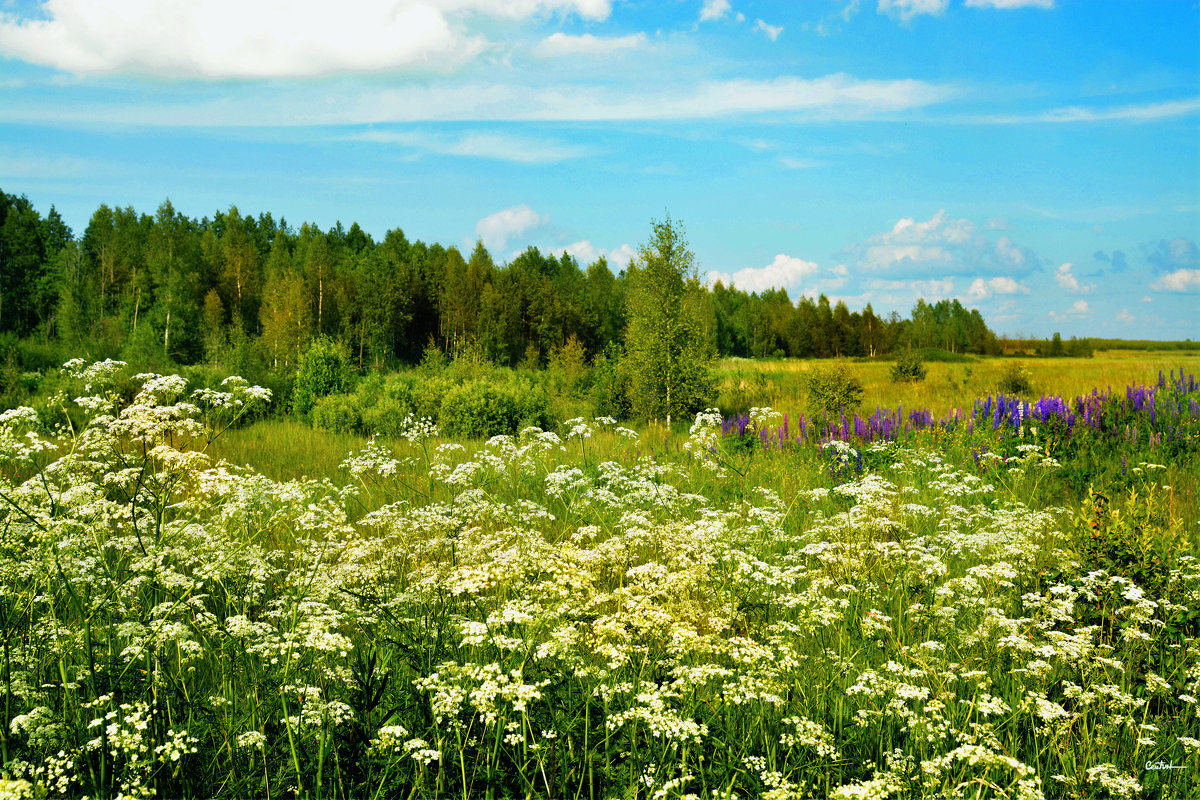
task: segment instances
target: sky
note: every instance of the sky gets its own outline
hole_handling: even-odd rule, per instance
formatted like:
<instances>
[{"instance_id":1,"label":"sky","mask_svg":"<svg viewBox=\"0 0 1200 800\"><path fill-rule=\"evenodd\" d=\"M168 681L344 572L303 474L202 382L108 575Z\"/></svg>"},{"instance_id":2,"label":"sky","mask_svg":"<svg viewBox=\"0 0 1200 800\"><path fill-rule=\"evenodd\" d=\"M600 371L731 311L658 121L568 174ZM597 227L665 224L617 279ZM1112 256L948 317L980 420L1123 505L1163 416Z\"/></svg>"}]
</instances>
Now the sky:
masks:
<instances>
[{"instance_id":1,"label":"sky","mask_svg":"<svg viewBox=\"0 0 1200 800\"><path fill-rule=\"evenodd\" d=\"M793 300L822 293L851 307L907 315L917 299L956 298L980 311L994 331L1011 336L1200 339L1200 5L1196 0L818 0L779 2L736 0L172 0L0 0L0 190L26 195L43 214L54 205L79 235L100 203L152 213L166 199L196 219L231 208L329 227L356 221L373 236L398 227L410 238L468 249L481 239L500 263L530 246L623 267L650 235L652 221L668 216L682 224L704 278L755 291L784 287Z\"/></svg>"}]
</instances>

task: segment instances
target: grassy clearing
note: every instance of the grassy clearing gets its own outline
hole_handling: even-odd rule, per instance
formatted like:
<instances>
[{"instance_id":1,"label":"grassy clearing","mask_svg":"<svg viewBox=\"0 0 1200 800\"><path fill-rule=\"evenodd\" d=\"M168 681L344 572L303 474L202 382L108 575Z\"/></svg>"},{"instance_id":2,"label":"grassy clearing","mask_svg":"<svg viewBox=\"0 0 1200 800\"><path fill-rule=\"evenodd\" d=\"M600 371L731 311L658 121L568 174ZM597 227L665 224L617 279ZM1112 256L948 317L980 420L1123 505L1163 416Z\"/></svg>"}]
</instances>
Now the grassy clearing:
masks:
<instances>
[{"instance_id":1,"label":"grassy clearing","mask_svg":"<svg viewBox=\"0 0 1200 800\"><path fill-rule=\"evenodd\" d=\"M981 358L965 363L928 362L925 381L901 385L890 380L891 361L853 362L852 371L864 384L863 408L872 411L877 407L894 408L899 404L911 409L929 409L939 416L954 408L969 409L974 400L997 392L1003 370L1015 359ZM1103 351L1089 359L1067 358L1040 358L1016 359L1030 371L1036 393L1058 394L1071 397L1110 387L1122 392L1126 386L1156 382L1159 370L1200 374L1200 351L1174 353L1130 351ZM817 360L762 361L741 359L723 359L719 366L719 405L743 411L754 405L766 405L794 416L804 410L805 375L824 362Z\"/></svg>"},{"instance_id":2,"label":"grassy clearing","mask_svg":"<svg viewBox=\"0 0 1200 800\"><path fill-rule=\"evenodd\" d=\"M1200 790L1200 540L1196 510L1196 420L1171 418L1182 438L1123 442L1092 432L1086 446L981 426L931 429L893 443L856 446L843 441L764 450L754 437L720 437L719 417L700 417L686 434L589 421L482 442L447 442L413 421L394 443L339 437L276 421L226 431L201 455L194 452L253 402L243 389L207 394L200 411L186 404L182 381L151 378L128 406L104 392L104 369L80 376L75 432L45 429L25 410L1 416L0 607L4 624L3 793L20 797L55 793L96 797L515 797L1032 798L1188 797ZM1095 479L1080 481L1085 456Z\"/></svg>"}]
</instances>

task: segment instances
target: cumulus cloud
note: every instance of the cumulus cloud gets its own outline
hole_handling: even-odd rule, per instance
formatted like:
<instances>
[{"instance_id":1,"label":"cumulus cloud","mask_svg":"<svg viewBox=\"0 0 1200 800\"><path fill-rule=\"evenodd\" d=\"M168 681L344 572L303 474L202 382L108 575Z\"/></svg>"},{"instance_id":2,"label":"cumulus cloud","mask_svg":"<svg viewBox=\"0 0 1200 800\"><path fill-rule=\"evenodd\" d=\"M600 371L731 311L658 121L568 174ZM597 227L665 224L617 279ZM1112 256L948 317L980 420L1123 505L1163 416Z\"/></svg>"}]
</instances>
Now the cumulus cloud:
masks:
<instances>
[{"instance_id":1,"label":"cumulus cloud","mask_svg":"<svg viewBox=\"0 0 1200 800\"><path fill-rule=\"evenodd\" d=\"M878 299L889 305L897 305L909 303L919 298L934 301L950 298L955 295L954 278L939 279L897 280L873 279L868 281L868 287L874 292L883 292Z\"/></svg>"},{"instance_id":2,"label":"cumulus cloud","mask_svg":"<svg viewBox=\"0 0 1200 800\"><path fill-rule=\"evenodd\" d=\"M949 218L944 210L940 211L926 222L904 217L896 222L891 230L873 236L864 243L849 248L858 256L858 266L868 272L910 275L914 277L925 277L931 274L950 275L959 274L1024 276L1038 265L1038 258L1030 251L1018 246L1004 235L994 241L980 233L970 220Z\"/></svg>"},{"instance_id":3,"label":"cumulus cloud","mask_svg":"<svg viewBox=\"0 0 1200 800\"><path fill-rule=\"evenodd\" d=\"M1050 318L1056 321L1060 321L1068 319L1081 317L1089 314L1091 310L1086 300L1078 300L1072 304L1070 308L1063 312L1057 312L1053 311L1049 312Z\"/></svg>"},{"instance_id":4,"label":"cumulus cloud","mask_svg":"<svg viewBox=\"0 0 1200 800\"><path fill-rule=\"evenodd\" d=\"M1116 320L1126 324L1129 324L1135 321L1135 316L1129 313L1127 309L1123 308L1116 316Z\"/></svg>"},{"instance_id":5,"label":"cumulus cloud","mask_svg":"<svg viewBox=\"0 0 1200 800\"><path fill-rule=\"evenodd\" d=\"M636 258L637 254L635 249L628 244L623 244L616 248L608 249L597 247L587 240L581 240L560 248L551 248L549 252L559 255L565 252L573 257L582 265L586 266L593 263L602 257L606 259L610 269L615 272L626 268L630 261Z\"/></svg>"},{"instance_id":6,"label":"cumulus cloud","mask_svg":"<svg viewBox=\"0 0 1200 800\"><path fill-rule=\"evenodd\" d=\"M761 32L772 42L776 41L785 29L781 26L775 26L768 24L761 19L757 19L753 29L756 32Z\"/></svg>"},{"instance_id":7,"label":"cumulus cloud","mask_svg":"<svg viewBox=\"0 0 1200 800\"><path fill-rule=\"evenodd\" d=\"M772 263L760 268L745 268L731 274L713 271L708 272L708 280L711 285L719 280L726 285L731 285L748 292L759 292L775 288L795 288L804 280L816 274L820 269L816 263L780 253L776 255Z\"/></svg>"},{"instance_id":8,"label":"cumulus cloud","mask_svg":"<svg viewBox=\"0 0 1200 800\"><path fill-rule=\"evenodd\" d=\"M1072 272L1073 265L1069 262L1061 264L1055 271L1054 276L1055 283L1060 287L1068 291L1080 293L1091 293L1095 288L1095 284L1081 284L1076 276Z\"/></svg>"},{"instance_id":9,"label":"cumulus cloud","mask_svg":"<svg viewBox=\"0 0 1200 800\"><path fill-rule=\"evenodd\" d=\"M379 131L375 130L351 136L347 139L385 144L394 144L420 152L465 157L509 161L529 164L558 162L590 155L592 151L585 147L565 143L555 140L537 139L482 132L471 132L455 136L447 136L415 131Z\"/></svg>"},{"instance_id":10,"label":"cumulus cloud","mask_svg":"<svg viewBox=\"0 0 1200 800\"><path fill-rule=\"evenodd\" d=\"M943 14L949 5L949 0L878 0L877 13L886 14L907 24L918 15L932 15L939 16Z\"/></svg>"},{"instance_id":11,"label":"cumulus cloud","mask_svg":"<svg viewBox=\"0 0 1200 800\"><path fill-rule=\"evenodd\" d=\"M501 250L505 248L511 239L531 232L549 224L549 215L539 215L526 204L510 207L481 218L476 224L475 229L476 236L490 249Z\"/></svg>"},{"instance_id":12,"label":"cumulus cloud","mask_svg":"<svg viewBox=\"0 0 1200 800\"><path fill-rule=\"evenodd\" d=\"M1162 276L1151 284L1151 288L1159 291L1180 292L1191 292L1200 291L1200 269L1180 269Z\"/></svg>"},{"instance_id":13,"label":"cumulus cloud","mask_svg":"<svg viewBox=\"0 0 1200 800\"><path fill-rule=\"evenodd\" d=\"M1024 8L1031 8L1050 9L1054 8L1055 0L966 0L965 5L969 7L991 8L1005 10Z\"/></svg>"},{"instance_id":14,"label":"cumulus cloud","mask_svg":"<svg viewBox=\"0 0 1200 800\"><path fill-rule=\"evenodd\" d=\"M731 9L730 3L726 0L704 0L700 14L699 21L702 22L719 20L727 15Z\"/></svg>"},{"instance_id":15,"label":"cumulus cloud","mask_svg":"<svg viewBox=\"0 0 1200 800\"><path fill-rule=\"evenodd\" d=\"M972 282L968 289L968 295L975 299L983 299L995 294L1003 295L1026 294L1030 292L1029 288L1010 277L1000 276L991 279L977 278Z\"/></svg>"},{"instance_id":16,"label":"cumulus cloud","mask_svg":"<svg viewBox=\"0 0 1200 800\"><path fill-rule=\"evenodd\" d=\"M183 78L269 78L412 69L452 69L475 57L488 45L484 38L467 32L463 20L473 15L517 19L551 11L576 14L587 19L605 19L611 11L610 0L370 0L339 5L335 13L324 3L296 3L289 0L195 0L185 3L168 0L124 0L118 3L98 3L93 0L47 0L37 16L21 18L0 12L0 51L8 56L78 74L126 73Z\"/></svg>"},{"instance_id":17,"label":"cumulus cloud","mask_svg":"<svg viewBox=\"0 0 1200 800\"><path fill-rule=\"evenodd\" d=\"M583 55L589 56L608 55L625 50L637 49L646 45L647 37L643 32L619 37L598 37L591 34L569 35L557 32L545 38L533 48L534 55L543 58Z\"/></svg>"}]
</instances>

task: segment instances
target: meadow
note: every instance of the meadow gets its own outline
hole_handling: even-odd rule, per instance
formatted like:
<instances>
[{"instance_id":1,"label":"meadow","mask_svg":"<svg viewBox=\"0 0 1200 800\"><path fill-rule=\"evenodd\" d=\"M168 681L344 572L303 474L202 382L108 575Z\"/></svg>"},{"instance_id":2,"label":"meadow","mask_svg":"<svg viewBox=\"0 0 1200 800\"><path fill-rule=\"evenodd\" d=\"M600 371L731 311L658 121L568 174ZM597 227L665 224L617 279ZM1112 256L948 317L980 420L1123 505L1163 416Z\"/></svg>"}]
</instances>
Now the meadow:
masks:
<instances>
[{"instance_id":1,"label":"meadow","mask_svg":"<svg viewBox=\"0 0 1200 800\"><path fill-rule=\"evenodd\" d=\"M887 364L854 364L866 387L863 406L964 413L953 424L906 425L882 441L812 430L797 439L805 362L723 362L719 379L723 410L747 412L735 427L715 408L671 430L588 417L487 440L452 441L420 417L403 419L393 440L327 432L284 417L242 424L270 401L269 393L236 379L198 392L177 376L139 375L118 362L68 362L58 395L40 406L0 412L0 605L4 634L1 797L358 797L1183 798L1200 794L1200 408L1198 354L1117 354L1027 361L1036 393L1018 400L995 395L999 361L930 364L925 382L898 385L886 377Z\"/></svg>"}]
</instances>

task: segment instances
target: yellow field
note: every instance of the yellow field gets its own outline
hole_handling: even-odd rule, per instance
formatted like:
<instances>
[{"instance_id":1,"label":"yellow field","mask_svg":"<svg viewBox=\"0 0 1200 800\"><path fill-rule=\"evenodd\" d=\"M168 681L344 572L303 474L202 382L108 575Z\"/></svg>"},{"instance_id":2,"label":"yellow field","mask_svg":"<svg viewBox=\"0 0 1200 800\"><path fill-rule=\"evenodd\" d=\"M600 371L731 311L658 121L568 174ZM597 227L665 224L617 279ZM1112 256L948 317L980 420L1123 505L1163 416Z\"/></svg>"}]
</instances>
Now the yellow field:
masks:
<instances>
[{"instance_id":1,"label":"yellow field","mask_svg":"<svg viewBox=\"0 0 1200 800\"><path fill-rule=\"evenodd\" d=\"M1018 359L1004 358L983 358L967 363L927 363L927 379L914 384L896 383L890 379L891 362L855 362L850 367L864 385L863 409L872 410L879 406L894 408L899 403L910 409L929 409L939 416L954 408L969 408L974 400L996 392L1003 370ZM1034 358L1018 360L1031 373L1035 392L1072 397L1090 392L1095 388L1123 391L1127 385L1156 383L1159 370L1168 375L1171 370L1200 375L1200 350L1191 352L1113 351L1097 352L1093 358ZM783 411L798 411L803 407L805 373L826 362L821 360L788 360L766 361L723 358L718 368L721 405L740 399L753 405L767 405Z\"/></svg>"}]
</instances>

